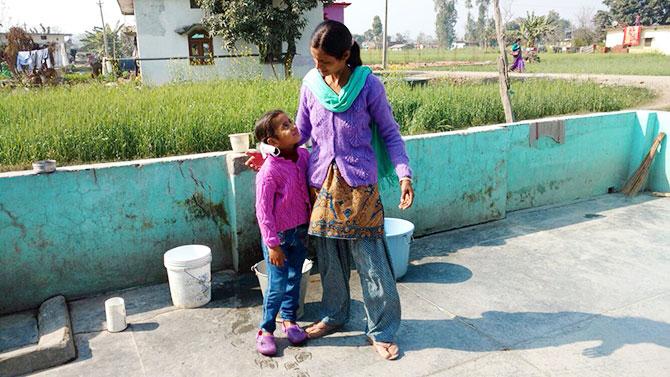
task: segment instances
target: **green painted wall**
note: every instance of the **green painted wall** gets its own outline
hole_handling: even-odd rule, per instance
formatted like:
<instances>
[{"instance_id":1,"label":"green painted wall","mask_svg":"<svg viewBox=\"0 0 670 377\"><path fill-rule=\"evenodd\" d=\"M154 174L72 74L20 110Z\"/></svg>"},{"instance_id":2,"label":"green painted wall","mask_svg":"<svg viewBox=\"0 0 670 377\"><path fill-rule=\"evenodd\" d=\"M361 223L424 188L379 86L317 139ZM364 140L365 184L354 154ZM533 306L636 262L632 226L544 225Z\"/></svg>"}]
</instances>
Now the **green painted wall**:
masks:
<instances>
[{"instance_id":1,"label":"green painted wall","mask_svg":"<svg viewBox=\"0 0 670 377\"><path fill-rule=\"evenodd\" d=\"M659 132L664 132L666 135L650 169L649 176L646 188L651 191L670 192L670 153L667 153L668 137L670 137L670 112L659 112L639 111L636 127L633 128L632 145L628 172L628 176L632 176L645 157Z\"/></svg>"},{"instance_id":2,"label":"green painted wall","mask_svg":"<svg viewBox=\"0 0 670 377\"><path fill-rule=\"evenodd\" d=\"M115 164L93 165L80 169L74 168L45 175L7 173L0 175L0 293L0 313L34 307L52 295L63 294L68 298L167 280L162 258L164 252L175 246L194 243L210 245L213 250L213 268L219 269L232 267L231 246L230 208L224 203L229 190L226 157L223 153L193 158Z\"/></svg>"},{"instance_id":3,"label":"green painted wall","mask_svg":"<svg viewBox=\"0 0 670 377\"><path fill-rule=\"evenodd\" d=\"M56 294L64 294L69 299L85 295L167 280L162 260L164 251L179 245L194 243L209 245L213 250L213 269L234 268L242 273L261 258L259 233L254 213L255 175L244 167L244 155L226 152L160 159L64 168L48 175L19 172L0 174L0 292L0 314L38 306L43 300ZM637 167L659 131L670 133L670 113L641 111L565 117L565 144L559 144L546 137L529 146L529 122L477 128L454 132L407 137L407 146L415 176L416 203L412 210L398 211L399 193L397 185L381 189L387 217L404 217L415 224L417 236L499 219L509 211L569 201L606 193L611 188L619 189ZM651 170L648 188L657 191L670 191L670 154L666 152L667 140L662 146Z\"/></svg>"},{"instance_id":4,"label":"green painted wall","mask_svg":"<svg viewBox=\"0 0 670 377\"><path fill-rule=\"evenodd\" d=\"M565 141L562 145L547 137L540 138L535 146L529 146L529 123L521 123L510 127L509 139L510 145L509 154L508 177L507 210L511 211L569 201L607 193L609 188L620 188L625 180L628 169L631 146L631 133L637 120L635 112L626 112L591 116L565 117Z\"/></svg>"},{"instance_id":5,"label":"green painted wall","mask_svg":"<svg viewBox=\"0 0 670 377\"><path fill-rule=\"evenodd\" d=\"M384 189L382 197L385 207L387 217L400 217L412 221L416 227L416 236L503 218L506 212L508 138L509 128L492 126L442 134L408 137L406 143L411 165L414 171L415 205L409 210L401 211L397 208L400 197L399 186L394 186L392 190Z\"/></svg>"}]
</instances>

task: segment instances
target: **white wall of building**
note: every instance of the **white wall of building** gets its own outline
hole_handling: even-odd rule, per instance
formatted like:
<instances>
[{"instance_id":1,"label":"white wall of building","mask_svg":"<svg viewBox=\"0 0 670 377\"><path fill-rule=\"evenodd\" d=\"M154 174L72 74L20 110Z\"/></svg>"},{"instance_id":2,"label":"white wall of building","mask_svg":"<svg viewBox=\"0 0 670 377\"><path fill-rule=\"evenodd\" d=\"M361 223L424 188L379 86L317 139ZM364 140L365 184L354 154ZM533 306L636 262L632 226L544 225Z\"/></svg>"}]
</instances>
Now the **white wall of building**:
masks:
<instances>
[{"instance_id":1,"label":"white wall of building","mask_svg":"<svg viewBox=\"0 0 670 377\"><path fill-rule=\"evenodd\" d=\"M633 46L629 48L629 53L650 52L657 52L670 55L670 27L666 26L655 27L651 26L643 26L641 38L639 46ZM606 39L606 47L614 47L623 43L623 30L613 30L607 32ZM645 39L651 39L651 46L645 46Z\"/></svg>"},{"instance_id":2,"label":"white wall of building","mask_svg":"<svg viewBox=\"0 0 670 377\"><path fill-rule=\"evenodd\" d=\"M151 85L157 85L179 80L203 80L221 77L246 77L263 75L269 77L273 76L271 66L259 63L258 57L229 58L216 58L213 65L199 66L189 64L188 36L176 33L177 29L201 22L202 10L190 8L189 0L135 0L135 12L139 55L141 59L161 59L159 60L141 60L140 65L144 82ZM298 44L298 54L294 61L294 74L299 77L305 74L312 66L308 43L312 31L323 18L322 5L310 11L306 16L309 21ZM220 38L216 37L213 39L214 55L225 55L231 53L224 49ZM283 68L280 64L274 66L278 74L283 74ZM247 51L256 52L254 47L246 47Z\"/></svg>"},{"instance_id":3,"label":"white wall of building","mask_svg":"<svg viewBox=\"0 0 670 377\"><path fill-rule=\"evenodd\" d=\"M632 47L629 52L647 52L651 50L665 54L670 56L670 28L666 27L660 27L656 28L652 27L643 27L643 32L641 37L640 46ZM645 39L651 38L651 46L645 46Z\"/></svg>"},{"instance_id":4,"label":"white wall of building","mask_svg":"<svg viewBox=\"0 0 670 377\"><path fill-rule=\"evenodd\" d=\"M616 31L608 31L606 35L606 37L605 46L611 48L623 44L624 34L623 30L618 30Z\"/></svg>"}]
</instances>

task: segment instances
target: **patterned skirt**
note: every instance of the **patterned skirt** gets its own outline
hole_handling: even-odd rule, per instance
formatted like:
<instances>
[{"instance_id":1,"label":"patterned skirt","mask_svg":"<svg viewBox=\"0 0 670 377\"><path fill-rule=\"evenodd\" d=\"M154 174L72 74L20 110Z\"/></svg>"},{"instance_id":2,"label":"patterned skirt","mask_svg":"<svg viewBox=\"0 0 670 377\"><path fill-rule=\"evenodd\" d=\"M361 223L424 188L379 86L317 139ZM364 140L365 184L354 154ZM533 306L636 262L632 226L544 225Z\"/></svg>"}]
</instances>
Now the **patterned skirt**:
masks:
<instances>
[{"instance_id":1,"label":"patterned skirt","mask_svg":"<svg viewBox=\"0 0 670 377\"><path fill-rule=\"evenodd\" d=\"M361 186L353 188L346 183L334 161L330 166L325 180L321 189L311 187L311 192L314 203L309 226L309 234L323 237L345 239L380 238L384 236L384 211L378 189L377 184Z\"/></svg>"}]
</instances>

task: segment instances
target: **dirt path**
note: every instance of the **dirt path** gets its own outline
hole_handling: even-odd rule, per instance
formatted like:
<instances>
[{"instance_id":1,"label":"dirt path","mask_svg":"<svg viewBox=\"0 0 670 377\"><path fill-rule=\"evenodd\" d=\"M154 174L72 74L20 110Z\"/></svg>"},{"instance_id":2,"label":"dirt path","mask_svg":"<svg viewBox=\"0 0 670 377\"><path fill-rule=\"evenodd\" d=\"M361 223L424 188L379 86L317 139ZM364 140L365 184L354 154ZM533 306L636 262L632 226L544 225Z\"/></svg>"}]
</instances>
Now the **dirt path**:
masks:
<instances>
[{"instance_id":1,"label":"dirt path","mask_svg":"<svg viewBox=\"0 0 670 377\"><path fill-rule=\"evenodd\" d=\"M579 74L547 73L512 73L510 77L529 78L538 78L572 80L589 80L608 85L619 85L640 87L650 89L656 93L657 97L650 102L636 107L640 109L670 110L670 76L648 76L626 75ZM416 78L435 78L442 77L459 78L464 79L497 80L497 72L491 72L442 71L404 71Z\"/></svg>"}]
</instances>

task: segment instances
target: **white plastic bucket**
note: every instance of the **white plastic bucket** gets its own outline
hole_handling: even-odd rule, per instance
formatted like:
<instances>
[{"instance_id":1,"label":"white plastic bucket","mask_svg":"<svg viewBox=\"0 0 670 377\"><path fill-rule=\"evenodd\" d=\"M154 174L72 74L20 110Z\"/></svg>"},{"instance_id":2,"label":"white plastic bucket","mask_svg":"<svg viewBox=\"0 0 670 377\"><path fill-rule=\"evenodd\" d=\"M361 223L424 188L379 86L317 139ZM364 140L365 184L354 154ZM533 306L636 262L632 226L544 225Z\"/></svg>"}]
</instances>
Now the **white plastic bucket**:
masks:
<instances>
[{"instance_id":1,"label":"white plastic bucket","mask_svg":"<svg viewBox=\"0 0 670 377\"><path fill-rule=\"evenodd\" d=\"M412 241L412 236L414 229L414 224L406 220L395 218L385 218L384 223L385 234L387 243L390 260L396 281L406 274L409 262L409 255L410 245Z\"/></svg>"},{"instance_id":2,"label":"white plastic bucket","mask_svg":"<svg viewBox=\"0 0 670 377\"><path fill-rule=\"evenodd\" d=\"M181 308L194 308L202 306L208 303L211 299L211 262L212 258L210 248L203 245L185 245L167 251L164 255L164 265L167 270L171 296L174 306Z\"/></svg>"},{"instance_id":3,"label":"white plastic bucket","mask_svg":"<svg viewBox=\"0 0 670 377\"><path fill-rule=\"evenodd\" d=\"M250 133L239 133L237 134L230 134L229 137L231 144L232 150L235 152L242 153L246 152L249 148L250 140Z\"/></svg>"},{"instance_id":4,"label":"white plastic bucket","mask_svg":"<svg viewBox=\"0 0 670 377\"><path fill-rule=\"evenodd\" d=\"M301 281L299 299L299 305L297 313L297 319L301 318L304 313L304 304L310 272L313 266L313 262L307 258L303 264ZM265 260L263 260L253 265L251 268L258 278L263 297L265 297L268 281L267 268Z\"/></svg>"}]
</instances>

